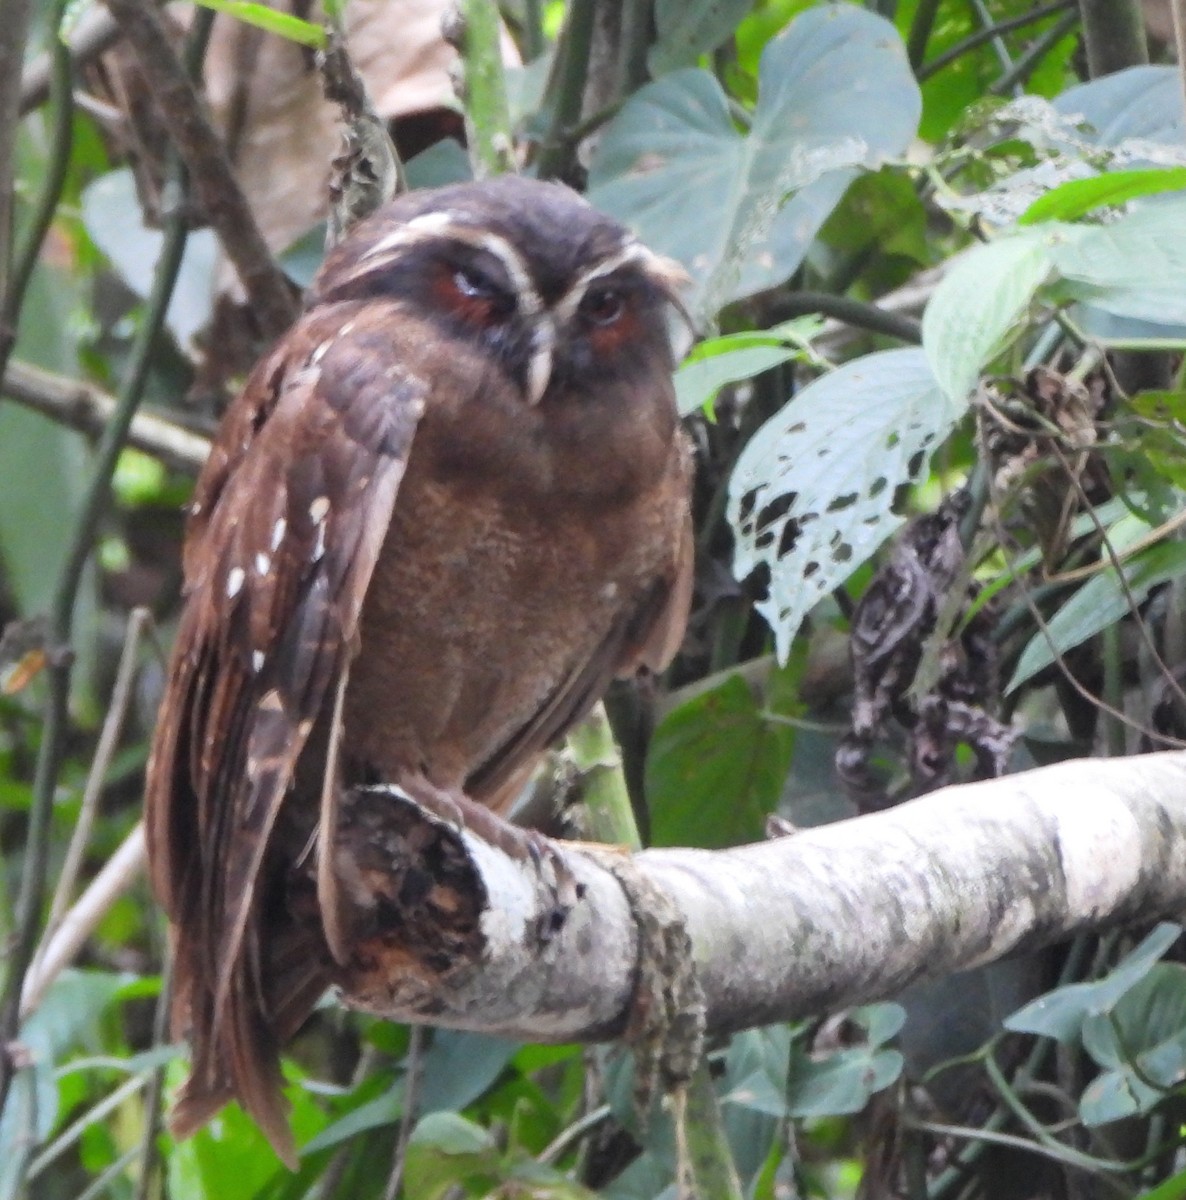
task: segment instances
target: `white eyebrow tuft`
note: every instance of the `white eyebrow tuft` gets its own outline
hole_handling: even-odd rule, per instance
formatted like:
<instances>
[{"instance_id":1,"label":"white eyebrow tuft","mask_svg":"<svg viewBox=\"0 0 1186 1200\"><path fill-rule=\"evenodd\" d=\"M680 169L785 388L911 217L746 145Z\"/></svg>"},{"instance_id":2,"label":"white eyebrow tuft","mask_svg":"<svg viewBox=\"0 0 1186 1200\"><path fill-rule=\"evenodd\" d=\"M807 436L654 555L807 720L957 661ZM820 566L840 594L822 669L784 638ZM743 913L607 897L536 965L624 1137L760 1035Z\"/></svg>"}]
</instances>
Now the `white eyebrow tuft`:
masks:
<instances>
[{"instance_id":1,"label":"white eyebrow tuft","mask_svg":"<svg viewBox=\"0 0 1186 1200\"><path fill-rule=\"evenodd\" d=\"M597 263L580 275L554 306L554 311L559 322L565 323L574 316L590 285L597 280L613 273L623 267L632 264L637 264L655 281L670 285L674 280L673 273L665 261L632 237L626 242L618 253Z\"/></svg>"},{"instance_id":2,"label":"white eyebrow tuft","mask_svg":"<svg viewBox=\"0 0 1186 1200\"><path fill-rule=\"evenodd\" d=\"M458 214L446 211L423 213L381 238L360 257L360 269L350 273L349 279L368 274L379 265L375 260L391 257L395 251L413 244L437 240L451 240L489 253L501 263L513 285L519 311L526 316L534 316L543 310L544 305L523 258L507 239L463 220Z\"/></svg>"}]
</instances>

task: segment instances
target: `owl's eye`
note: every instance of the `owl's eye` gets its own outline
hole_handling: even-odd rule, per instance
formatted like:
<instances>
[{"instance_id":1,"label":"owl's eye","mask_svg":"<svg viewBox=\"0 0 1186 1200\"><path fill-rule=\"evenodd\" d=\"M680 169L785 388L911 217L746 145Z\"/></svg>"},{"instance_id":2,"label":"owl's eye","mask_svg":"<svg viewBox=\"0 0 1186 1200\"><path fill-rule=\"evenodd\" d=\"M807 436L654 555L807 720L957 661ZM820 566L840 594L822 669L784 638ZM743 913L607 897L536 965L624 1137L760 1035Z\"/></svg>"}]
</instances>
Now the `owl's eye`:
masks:
<instances>
[{"instance_id":1,"label":"owl's eye","mask_svg":"<svg viewBox=\"0 0 1186 1200\"><path fill-rule=\"evenodd\" d=\"M608 326L613 324L621 317L625 307L624 295L620 290L606 287L592 290L586 294L580 305L580 312L593 323L599 326Z\"/></svg>"},{"instance_id":2,"label":"owl's eye","mask_svg":"<svg viewBox=\"0 0 1186 1200\"><path fill-rule=\"evenodd\" d=\"M501 289L490 279L476 270L464 268L458 268L453 275L453 283L457 290L463 297L473 300L493 300L501 296Z\"/></svg>"}]
</instances>

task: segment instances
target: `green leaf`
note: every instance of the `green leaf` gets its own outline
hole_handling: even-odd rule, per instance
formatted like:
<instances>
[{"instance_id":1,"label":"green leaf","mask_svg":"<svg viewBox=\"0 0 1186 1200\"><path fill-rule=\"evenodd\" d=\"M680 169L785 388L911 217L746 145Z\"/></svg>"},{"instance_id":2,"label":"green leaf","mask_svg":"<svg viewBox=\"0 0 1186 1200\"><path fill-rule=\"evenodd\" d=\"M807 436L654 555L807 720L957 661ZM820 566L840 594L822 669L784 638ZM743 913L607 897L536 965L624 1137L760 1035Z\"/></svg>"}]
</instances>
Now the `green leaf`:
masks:
<instances>
[{"instance_id":1,"label":"green leaf","mask_svg":"<svg viewBox=\"0 0 1186 1200\"><path fill-rule=\"evenodd\" d=\"M1096 1015L1087 1017L1083 1024L1083 1047L1100 1066L1109 1067L1084 1090L1079 1109L1085 1124L1097 1125L1150 1111L1186 1080L1186 968L1177 963L1158 963L1118 1001L1110 1016Z\"/></svg>"},{"instance_id":2,"label":"green leaf","mask_svg":"<svg viewBox=\"0 0 1186 1200\"><path fill-rule=\"evenodd\" d=\"M1186 218L1186 197L1175 196L1148 203L1105 225L1076 225L1053 223L1043 227L1050 260L1066 282L1068 294L1113 314L1164 325L1186 325L1186 241L1181 237Z\"/></svg>"},{"instance_id":3,"label":"green leaf","mask_svg":"<svg viewBox=\"0 0 1186 1200\"><path fill-rule=\"evenodd\" d=\"M820 1061L809 1059L801 1051L793 1057L788 1096L788 1113L797 1118L852 1114L861 1111L875 1093L890 1085L900 1076L905 1061L899 1051L861 1047L837 1051Z\"/></svg>"},{"instance_id":4,"label":"green leaf","mask_svg":"<svg viewBox=\"0 0 1186 1200\"><path fill-rule=\"evenodd\" d=\"M1091 578L1075 592L1049 621L1045 630L1040 630L1033 636L1020 657L1006 690L1014 690L1065 653L1121 619L1130 612L1130 603L1141 604L1153 589L1186 572L1186 543L1161 541L1123 564L1123 579L1127 587L1127 594L1114 567L1106 568Z\"/></svg>"},{"instance_id":5,"label":"green leaf","mask_svg":"<svg viewBox=\"0 0 1186 1200\"><path fill-rule=\"evenodd\" d=\"M1113 171L1086 179L1072 180L1051 190L1032 203L1019 219L1020 226L1048 220L1071 221L1097 208L1122 204L1136 197L1170 191L1186 189L1186 167L1169 167Z\"/></svg>"},{"instance_id":6,"label":"green leaf","mask_svg":"<svg viewBox=\"0 0 1186 1200\"><path fill-rule=\"evenodd\" d=\"M149 296L164 234L144 224L131 170L124 168L104 174L87 186L82 196L82 214L87 233L129 288L141 298ZM180 346L187 346L210 319L214 289L214 280L220 252L216 235L208 228L189 233L178 278L166 314L166 324Z\"/></svg>"},{"instance_id":7,"label":"green leaf","mask_svg":"<svg viewBox=\"0 0 1186 1200\"><path fill-rule=\"evenodd\" d=\"M24 1147L43 1142L57 1124L59 1105L57 1071L66 1055L94 1026L130 976L69 969L56 980L34 1013L22 1024L18 1040L33 1062L14 1082L9 1099L0 1114L0 1196L6 1199L17 1194L17 1170L25 1157Z\"/></svg>"},{"instance_id":8,"label":"green leaf","mask_svg":"<svg viewBox=\"0 0 1186 1200\"><path fill-rule=\"evenodd\" d=\"M675 69L695 65L699 57L714 50L731 35L738 23L751 9L753 0L657 0L653 8L657 39L648 53L648 64L651 74L656 78Z\"/></svg>"},{"instance_id":9,"label":"green leaf","mask_svg":"<svg viewBox=\"0 0 1186 1200\"><path fill-rule=\"evenodd\" d=\"M420 1200L440 1200L455 1184L475 1181L492 1191L501 1176L498 1151L490 1133L454 1112L428 1113L419 1121L410 1138L405 1165L405 1193Z\"/></svg>"},{"instance_id":10,"label":"green leaf","mask_svg":"<svg viewBox=\"0 0 1186 1200\"><path fill-rule=\"evenodd\" d=\"M201 6L230 15L243 22L302 45L317 49L324 49L327 35L321 25L306 21L261 3L255 3L250 0L196 0Z\"/></svg>"},{"instance_id":11,"label":"green leaf","mask_svg":"<svg viewBox=\"0 0 1186 1200\"><path fill-rule=\"evenodd\" d=\"M889 23L855 5L825 5L804 12L763 50L759 96L748 133L739 133L727 97L712 74L695 68L676 72L636 92L606 129L590 169L590 201L635 228L649 246L684 262L696 283L687 303L694 313L710 316L726 303L781 283L798 267L822 222L840 198L858 166L873 168L905 152L916 129L920 100L898 36Z\"/></svg>"},{"instance_id":12,"label":"green leaf","mask_svg":"<svg viewBox=\"0 0 1186 1200\"><path fill-rule=\"evenodd\" d=\"M801 352L774 338L765 339L765 344L749 335L731 335L727 338L713 339L714 348L711 353L689 358L680 367L674 377L678 410L683 417L711 404L723 386L751 378L782 363L800 356ZM720 346L736 339L740 344Z\"/></svg>"},{"instance_id":13,"label":"green leaf","mask_svg":"<svg viewBox=\"0 0 1186 1200\"><path fill-rule=\"evenodd\" d=\"M420 1106L425 1111L465 1108L488 1090L520 1048L520 1043L490 1035L461 1031L441 1031L435 1032L424 1062L424 1080L421 1091Z\"/></svg>"},{"instance_id":14,"label":"green leaf","mask_svg":"<svg viewBox=\"0 0 1186 1200\"><path fill-rule=\"evenodd\" d=\"M359 1105L340 1118L330 1123L301 1148L302 1156L334 1146L358 1134L372 1129L394 1124L402 1116L404 1105L404 1083L402 1079L381 1094Z\"/></svg>"},{"instance_id":15,"label":"green leaf","mask_svg":"<svg viewBox=\"0 0 1186 1200\"><path fill-rule=\"evenodd\" d=\"M1091 1015L1109 1012L1125 994L1143 979L1183 932L1181 926L1163 921L1103 979L1092 983L1077 983L1058 988L1024 1006L1004 1020L1004 1027L1012 1031L1046 1036L1065 1043L1073 1042L1079 1037L1085 1020Z\"/></svg>"},{"instance_id":16,"label":"green leaf","mask_svg":"<svg viewBox=\"0 0 1186 1200\"><path fill-rule=\"evenodd\" d=\"M779 659L785 662L794 637L808 611L849 577L903 522L892 507L899 488L922 479L931 454L967 409L965 397L946 397L937 384L922 350L914 348L875 353L852 361L809 384L755 434L738 460L729 485L728 516L735 532L734 574L743 580L761 565L770 571L769 597L756 604L775 632Z\"/></svg>"},{"instance_id":17,"label":"green leaf","mask_svg":"<svg viewBox=\"0 0 1186 1200\"><path fill-rule=\"evenodd\" d=\"M699 695L667 714L654 735L646 763L646 792L650 805L652 842L657 845L727 846L760 839L767 814L776 807L790 764L795 730L767 719L745 680L732 674L721 685Z\"/></svg>"},{"instance_id":18,"label":"green leaf","mask_svg":"<svg viewBox=\"0 0 1186 1200\"><path fill-rule=\"evenodd\" d=\"M963 404L975 389L982 370L1004 347L1021 322L1037 290L1051 272L1050 261L1042 237L1027 233L1000 239L972 249L959 259L940 283L927 306L922 323L923 345L938 383L951 400Z\"/></svg>"}]
</instances>

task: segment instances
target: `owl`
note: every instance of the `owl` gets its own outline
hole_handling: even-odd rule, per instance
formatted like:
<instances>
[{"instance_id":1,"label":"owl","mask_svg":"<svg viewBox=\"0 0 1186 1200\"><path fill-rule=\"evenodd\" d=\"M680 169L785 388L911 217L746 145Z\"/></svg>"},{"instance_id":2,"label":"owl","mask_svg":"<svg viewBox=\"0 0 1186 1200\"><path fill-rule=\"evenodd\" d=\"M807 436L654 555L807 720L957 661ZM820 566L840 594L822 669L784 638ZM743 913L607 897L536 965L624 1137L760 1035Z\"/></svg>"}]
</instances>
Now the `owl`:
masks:
<instances>
[{"instance_id":1,"label":"owl","mask_svg":"<svg viewBox=\"0 0 1186 1200\"><path fill-rule=\"evenodd\" d=\"M278 1055L349 955L349 932L336 913L332 840L338 797L352 786L380 781L455 800L459 811L505 813L544 751L587 712L614 678L665 667L682 638L691 593L690 447L676 417L667 318L683 273L565 187L514 177L407 194L378 211L328 254L299 320L259 363L225 417L191 503L184 552L184 604L147 772L146 816L152 885L169 916L174 966L173 1026L193 1044L192 1073L174 1108L173 1129L183 1137L237 1097L290 1165L296 1158L282 1097ZM316 854L318 906L293 904L291 880Z\"/></svg>"}]
</instances>

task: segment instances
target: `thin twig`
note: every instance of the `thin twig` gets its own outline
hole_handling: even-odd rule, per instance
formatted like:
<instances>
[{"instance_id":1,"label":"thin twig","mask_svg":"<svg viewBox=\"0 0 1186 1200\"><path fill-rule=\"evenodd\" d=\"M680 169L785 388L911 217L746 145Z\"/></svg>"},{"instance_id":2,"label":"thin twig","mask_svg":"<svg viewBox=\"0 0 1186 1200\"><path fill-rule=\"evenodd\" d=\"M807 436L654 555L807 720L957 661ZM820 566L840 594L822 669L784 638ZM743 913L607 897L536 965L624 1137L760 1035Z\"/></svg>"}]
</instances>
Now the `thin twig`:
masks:
<instances>
[{"instance_id":1,"label":"thin twig","mask_svg":"<svg viewBox=\"0 0 1186 1200\"><path fill-rule=\"evenodd\" d=\"M275 262L235 177L224 146L205 113L194 85L167 36L156 11L141 0L105 0L132 49L172 141L190 173L195 195L233 263L264 337L271 339L283 333L297 316L298 306L290 284Z\"/></svg>"},{"instance_id":2,"label":"thin twig","mask_svg":"<svg viewBox=\"0 0 1186 1200\"><path fill-rule=\"evenodd\" d=\"M17 328L27 289L61 199L73 143L72 65L68 52L60 40L54 37L52 53L53 72L51 93L54 113L53 133L47 167L40 187L31 222L8 277L0 319L0 378L4 376L5 367L16 341ZM55 28L61 17L63 3L55 5L51 19Z\"/></svg>"},{"instance_id":3,"label":"thin twig","mask_svg":"<svg viewBox=\"0 0 1186 1200\"><path fill-rule=\"evenodd\" d=\"M1053 2L1041 5L1027 12L998 22L971 34L921 66L915 73L920 84L955 61L996 37L1042 20L1074 5L1077 0L1053 0Z\"/></svg>"},{"instance_id":4,"label":"thin twig","mask_svg":"<svg viewBox=\"0 0 1186 1200\"><path fill-rule=\"evenodd\" d=\"M405 1070L403 1108L393 1159L393 1163L383 1200L397 1200L401 1192L407 1151L415 1124L424 1069L424 1053L427 1031L424 1026L411 1026L409 1044Z\"/></svg>"},{"instance_id":5,"label":"thin twig","mask_svg":"<svg viewBox=\"0 0 1186 1200\"><path fill-rule=\"evenodd\" d=\"M76 68L85 64L106 50L118 39L119 29L110 14L101 8L89 8L73 27L67 42L67 49ZM52 55L44 52L25 68L20 80L20 111L23 115L46 102L49 96L52 67Z\"/></svg>"},{"instance_id":6,"label":"thin twig","mask_svg":"<svg viewBox=\"0 0 1186 1200\"><path fill-rule=\"evenodd\" d=\"M15 202L15 155L19 124L20 78L33 7L31 0L7 0L3 19L0 23L0 296L7 294L12 257L12 237Z\"/></svg>"},{"instance_id":7,"label":"thin twig","mask_svg":"<svg viewBox=\"0 0 1186 1200\"><path fill-rule=\"evenodd\" d=\"M595 0L573 0L559 48L552 95L553 119L538 156L538 175L544 179L563 177L571 165L574 148L572 133L580 120L594 33L596 9Z\"/></svg>"},{"instance_id":8,"label":"thin twig","mask_svg":"<svg viewBox=\"0 0 1186 1200\"><path fill-rule=\"evenodd\" d=\"M881 306L826 292L803 291L789 293L780 297L772 306L776 322L798 316L816 313L839 320L858 328L888 335L913 345L921 345L921 323L913 318L889 311Z\"/></svg>"},{"instance_id":9,"label":"thin twig","mask_svg":"<svg viewBox=\"0 0 1186 1200\"><path fill-rule=\"evenodd\" d=\"M917 70L923 61L934 23L940 4L940 0L919 0L907 39L907 55L911 67Z\"/></svg>"},{"instance_id":10,"label":"thin twig","mask_svg":"<svg viewBox=\"0 0 1186 1200\"><path fill-rule=\"evenodd\" d=\"M119 740L132 697L141 637L152 618L148 609L139 606L130 614L112 693L85 786L78 816L51 904L50 914L33 967L59 927L72 900L76 884L83 865L109 766Z\"/></svg>"},{"instance_id":11,"label":"thin twig","mask_svg":"<svg viewBox=\"0 0 1186 1200\"><path fill-rule=\"evenodd\" d=\"M141 1143L140 1164L134 1200L149 1200L156 1190L153 1186L159 1151L157 1143L162 1119L166 1063L161 1063L150 1074L144 1101L145 1119ZM153 1045L158 1048L168 1043L171 1007L172 979L172 965L168 955L162 971L162 984L154 1014L153 1031Z\"/></svg>"},{"instance_id":12,"label":"thin twig","mask_svg":"<svg viewBox=\"0 0 1186 1200\"><path fill-rule=\"evenodd\" d=\"M1001 95L1023 85L1044 57L1052 50L1055 45L1075 29L1079 22L1079 15L1075 12L1068 12L1063 18L1037 39L989 89L990 94Z\"/></svg>"},{"instance_id":13,"label":"thin twig","mask_svg":"<svg viewBox=\"0 0 1186 1200\"><path fill-rule=\"evenodd\" d=\"M118 407L118 399L96 386L64 377L20 361L12 361L0 385L0 393L60 423L88 434L99 436L113 418ZM192 474L198 472L209 454L210 440L161 416L138 411L133 418L126 444L159 459L170 466Z\"/></svg>"},{"instance_id":14,"label":"thin twig","mask_svg":"<svg viewBox=\"0 0 1186 1200\"><path fill-rule=\"evenodd\" d=\"M488 178L514 169L512 130L501 51L501 20L495 0L463 0L464 32L461 49L464 72L464 107L470 158L477 178Z\"/></svg>"},{"instance_id":15,"label":"thin twig","mask_svg":"<svg viewBox=\"0 0 1186 1200\"><path fill-rule=\"evenodd\" d=\"M1177 61L1179 65L1179 79L1182 87L1184 99L1186 96L1186 0L1170 0L1170 6L1173 22L1174 36Z\"/></svg>"},{"instance_id":16,"label":"thin twig","mask_svg":"<svg viewBox=\"0 0 1186 1200\"><path fill-rule=\"evenodd\" d=\"M26 977L21 1004L22 1019L34 1011L55 979L73 960L115 902L129 890L142 875L146 861L144 826L138 823L65 915L57 931Z\"/></svg>"}]
</instances>

